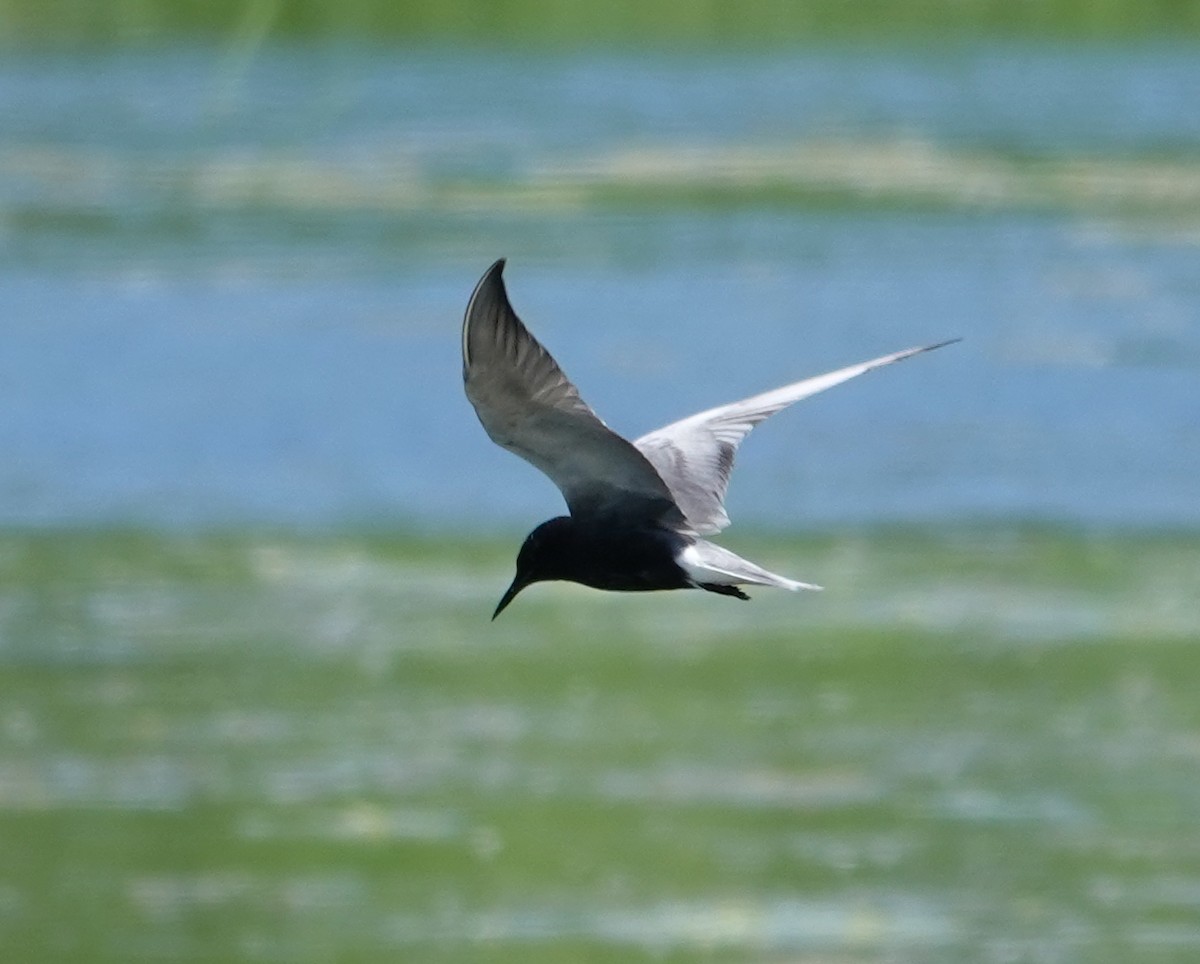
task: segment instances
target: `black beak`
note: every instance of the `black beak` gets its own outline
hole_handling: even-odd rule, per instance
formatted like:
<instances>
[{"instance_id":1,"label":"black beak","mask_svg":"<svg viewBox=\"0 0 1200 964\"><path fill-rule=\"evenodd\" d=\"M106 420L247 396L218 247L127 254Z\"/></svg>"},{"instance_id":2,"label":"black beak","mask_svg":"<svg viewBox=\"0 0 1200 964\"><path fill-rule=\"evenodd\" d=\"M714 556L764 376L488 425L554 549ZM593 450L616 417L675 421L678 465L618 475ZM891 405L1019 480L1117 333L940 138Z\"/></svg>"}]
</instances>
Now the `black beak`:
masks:
<instances>
[{"instance_id":1,"label":"black beak","mask_svg":"<svg viewBox=\"0 0 1200 964\"><path fill-rule=\"evenodd\" d=\"M523 588L530 584L530 580L523 578L519 573L504 594L494 612L492 618L493 621L512 601Z\"/></svg>"}]
</instances>

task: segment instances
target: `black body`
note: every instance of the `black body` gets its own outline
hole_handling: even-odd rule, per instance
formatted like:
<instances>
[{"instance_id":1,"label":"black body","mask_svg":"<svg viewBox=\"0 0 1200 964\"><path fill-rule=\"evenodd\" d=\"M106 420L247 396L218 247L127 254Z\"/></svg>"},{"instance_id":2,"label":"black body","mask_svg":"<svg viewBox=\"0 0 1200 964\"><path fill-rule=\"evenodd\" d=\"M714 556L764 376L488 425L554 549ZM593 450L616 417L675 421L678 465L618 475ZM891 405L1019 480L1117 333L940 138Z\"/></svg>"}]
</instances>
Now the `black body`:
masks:
<instances>
[{"instance_id":1,"label":"black body","mask_svg":"<svg viewBox=\"0 0 1200 964\"><path fill-rule=\"evenodd\" d=\"M675 561L676 556L690 541L679 533L655 526L632 526L624 520L597 518L582 521L568 516L560 516L541 524L527 537L518 557L518 574L524 570L539 580L569 580L599 589L618 591L644 591L685 588L691 585L686 574Z\"/></svg>"},{"instance_id":2,"label":"black body","mask_svg":"<svg viewBox=\"0 0 1200 964\"><path fill-rule=\"evenodd\" d=\"M535 582L557 580L572 581L598 589L614 591L648 591L697 588L675 559L693 540L675 531L645 523L632 524L624 518L600 516L581 519L562 515L539 525L526 539L518 555L516 576L495 610L493 620L523 588ZM743 599L750 598L737 587L704 583L698 588Z\"/></svg>"}]
</instances>

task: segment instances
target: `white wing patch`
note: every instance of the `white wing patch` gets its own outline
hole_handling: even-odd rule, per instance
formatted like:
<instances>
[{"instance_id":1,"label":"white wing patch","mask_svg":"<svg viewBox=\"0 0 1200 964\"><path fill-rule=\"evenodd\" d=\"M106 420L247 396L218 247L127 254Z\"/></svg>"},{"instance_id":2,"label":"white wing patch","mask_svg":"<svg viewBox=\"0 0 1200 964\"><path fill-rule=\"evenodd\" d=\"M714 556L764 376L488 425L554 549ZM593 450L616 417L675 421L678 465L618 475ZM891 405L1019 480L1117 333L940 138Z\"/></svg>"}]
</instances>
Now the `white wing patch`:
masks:
<instances>
[{"instance_id":1,"label":"white wing patch","mask_svg":"<svg viewBox=\"0 0 1200 964\"><path fill-rule=\"evenodd\" d=\"M703 411L642 436L633 443L658 471L686 517L690 530L703 535L712 534L725 528L730 521L723 504L737 448L753 427L788 406L869 371L953 343L947 342L904 350L804 380L732 403Z\"/></svg>"}]
</instances>

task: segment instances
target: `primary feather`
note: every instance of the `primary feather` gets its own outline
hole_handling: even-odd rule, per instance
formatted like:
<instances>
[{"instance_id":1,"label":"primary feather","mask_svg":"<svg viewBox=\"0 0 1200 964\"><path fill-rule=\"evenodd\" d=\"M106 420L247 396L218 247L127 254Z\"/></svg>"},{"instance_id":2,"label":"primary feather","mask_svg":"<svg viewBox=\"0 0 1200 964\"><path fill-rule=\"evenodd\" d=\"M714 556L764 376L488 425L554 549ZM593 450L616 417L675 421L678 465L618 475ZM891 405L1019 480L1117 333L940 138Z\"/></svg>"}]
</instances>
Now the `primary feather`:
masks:
<instances>
[{"instance_id":1,"label":"primary feather","mask_svg":"<svg viewBox=\"0 0 1200 964\"><path fill-rule=\"evenodd\" d=\"M951 343L943 343L904 350L803 380L738 401L703 411L651 432L637 439L634 444L656 469L672 493L691 530L700 535L713 534L725 528L730 521L724 507L724 501L738 446L752 428L770 416L795 403L866 372Z\"/></svg>"},{"instance_id":2,"label":"primary feather","mask_svg":"<svg viewBox=\"0 0 1200 964\"><path fill-rule=\"evenodd\" d=\"M633 444L607 427L581 397L554 359L524 326L510 304L502 278L504 259L499 260L486 272L473 293L465 315L462 337L463 370L466 393L487 433L499 445L524 458L547 475L559 487L573 515L618 513L627 518L643 518L683 528L684 522L669 488L649 461Z\"/></svg>"}]
</instances>

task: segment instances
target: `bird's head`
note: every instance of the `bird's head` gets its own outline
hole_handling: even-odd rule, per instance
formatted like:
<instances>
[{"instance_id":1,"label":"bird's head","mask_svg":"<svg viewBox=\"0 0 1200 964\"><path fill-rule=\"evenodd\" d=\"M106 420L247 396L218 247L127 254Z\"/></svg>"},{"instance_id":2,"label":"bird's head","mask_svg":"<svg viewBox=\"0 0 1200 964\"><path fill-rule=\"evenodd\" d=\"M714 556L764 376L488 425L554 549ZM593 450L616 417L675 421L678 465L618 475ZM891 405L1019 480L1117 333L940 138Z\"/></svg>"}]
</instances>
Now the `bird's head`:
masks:
<instances>
[{"instance_id":1,"label":"bird's head","mask_svg":"<svg viewBox=\"0 0 1200 964\"><path fill-rule=\"evenodd\" d=\"M536 582L566 578L568 557L572 531L572 520L565 516L552 519L538 526L526 538L518 554L516 565L516 575L501 599L493 615L493 620L507 607L521 590Z\"/></svg>"}]
</instances>

